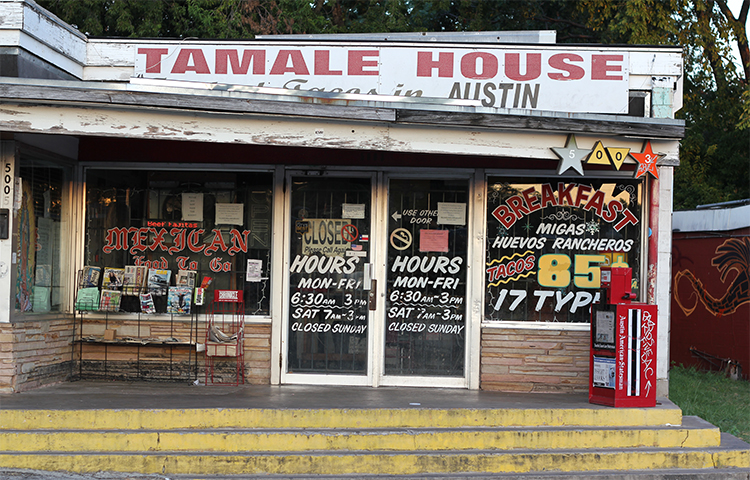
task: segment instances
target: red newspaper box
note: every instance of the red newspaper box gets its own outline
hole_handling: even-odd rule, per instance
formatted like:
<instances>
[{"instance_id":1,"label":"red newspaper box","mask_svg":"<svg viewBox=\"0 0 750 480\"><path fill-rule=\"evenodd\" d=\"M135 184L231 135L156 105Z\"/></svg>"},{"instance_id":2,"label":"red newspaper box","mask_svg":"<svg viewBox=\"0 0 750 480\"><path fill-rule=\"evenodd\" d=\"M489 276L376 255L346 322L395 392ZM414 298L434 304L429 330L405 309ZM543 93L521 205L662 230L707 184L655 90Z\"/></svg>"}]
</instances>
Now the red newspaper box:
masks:
<instances>
[{"instance_id":1,"label":"red newspaper box","mask_svg":"<svg viewBox=\"0 0 750 480\"><path fill-rule=\"evenodd\" d=\"M657 306L631 302L634 296L630 289L632 272L630 268L611 268L603 267L602 272L602 303L593 304L591 314L591 333L589 399L590 403L618 407L653 407L656 403L656 374Z\"/></svg>"}]
</instances>

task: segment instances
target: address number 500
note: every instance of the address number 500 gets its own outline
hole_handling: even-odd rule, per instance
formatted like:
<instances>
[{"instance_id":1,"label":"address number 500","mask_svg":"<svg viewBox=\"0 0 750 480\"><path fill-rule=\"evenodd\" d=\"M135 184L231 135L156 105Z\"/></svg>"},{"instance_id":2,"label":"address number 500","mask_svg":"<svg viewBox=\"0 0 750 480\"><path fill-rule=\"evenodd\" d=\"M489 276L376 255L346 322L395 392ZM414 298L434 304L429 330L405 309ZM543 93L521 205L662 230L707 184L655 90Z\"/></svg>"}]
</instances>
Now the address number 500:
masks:
<instances>
[{"instance_id":1,"label":"address number 500","mask_svg":"<svg viewBox=\"0 0 750 480\"><path fill-rule=\"evenodd\" d=\"M571 279L571 265L573 265L573 281L576 287L581 288L599 288L601 285L601 270L597 264L606 262L606 257L603 255L575 255L573 263L568 255L560 254L547 254L540 256L538 264L538 282L540 286L562 288L569 286Z\"/></svg>"},{"instance_id":2,"label":"address number 500","mask_svg":"<svg viewBox=\"0 0 750 480\"><path fill-rule=\"evenodd\" d=\"M10 163L6 162L5 165L3 175L3 194L7 196L11 193L13 184L12 167Z\"/></svg>"}]
</instances>

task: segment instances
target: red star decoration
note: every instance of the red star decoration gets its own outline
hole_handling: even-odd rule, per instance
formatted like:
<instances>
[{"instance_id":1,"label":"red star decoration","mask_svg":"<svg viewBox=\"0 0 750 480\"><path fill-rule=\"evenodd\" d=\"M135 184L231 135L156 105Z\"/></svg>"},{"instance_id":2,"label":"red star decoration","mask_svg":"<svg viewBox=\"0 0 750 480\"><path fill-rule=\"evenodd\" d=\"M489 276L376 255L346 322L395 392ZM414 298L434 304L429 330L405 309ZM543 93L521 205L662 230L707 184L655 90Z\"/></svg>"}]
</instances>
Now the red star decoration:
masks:
<instances>
[{"instance_id":1,"label":"red star decoration","mask_svg":"<svg viewBox=\"0 0 750 480\"><path fill-rule=\"evenodd\" d=\"M630 155L639 163L635 176L636 179L650 172L654 177L658 179L657 161L665 155L653 154L650 141L648 141L642 153L635 153L631 152Z\"/></svg>"}]
</instances>

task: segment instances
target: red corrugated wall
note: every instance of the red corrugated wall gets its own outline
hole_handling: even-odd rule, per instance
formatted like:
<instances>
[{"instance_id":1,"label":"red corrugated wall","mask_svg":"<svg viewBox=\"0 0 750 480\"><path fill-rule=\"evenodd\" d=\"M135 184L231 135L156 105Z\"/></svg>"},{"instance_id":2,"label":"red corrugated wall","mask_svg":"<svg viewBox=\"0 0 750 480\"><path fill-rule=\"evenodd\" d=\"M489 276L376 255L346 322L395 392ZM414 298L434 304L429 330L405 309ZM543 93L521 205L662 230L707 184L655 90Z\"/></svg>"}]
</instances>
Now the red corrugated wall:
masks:
<instances>
[{"instance_id":1,"label":"red corrugated wall","mask_svg":"<svg viewBox=\"0 0 750 480\"><path fill-rule=\"evenodd\" d=\"M750 274L750 228L729 232L706 232L674 233L672 255L671 345L670 349L671 361L686 366L709 367L708 362L699 359L690 351L691 347L712 356L739 361L745 379L750 373L750 292L747 287ZM722 282L722 267L726 271Z\"/></svg>"}]
</instances>

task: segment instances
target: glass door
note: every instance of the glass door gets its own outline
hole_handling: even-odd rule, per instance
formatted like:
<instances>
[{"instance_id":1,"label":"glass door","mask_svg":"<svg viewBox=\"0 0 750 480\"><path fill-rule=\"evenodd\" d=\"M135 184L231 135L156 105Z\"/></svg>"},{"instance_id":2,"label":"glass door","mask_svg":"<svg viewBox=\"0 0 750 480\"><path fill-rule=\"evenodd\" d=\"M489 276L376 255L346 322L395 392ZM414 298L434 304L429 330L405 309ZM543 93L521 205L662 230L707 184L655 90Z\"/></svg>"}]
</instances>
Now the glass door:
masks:
<instances>
[{"instance_id":1,"label":"glass door","mask_svg":"<svg viewBox=\"0 0 750 480\"><path fill-rule=\"evenodd\" d=\"M290 224L287 237L289 246L287 314L284 339L286 355L286 368L282 370L282 381L289 383L351 384L368 385L372 358L369 346L370 327L371 254L371 234L373 186L373 176L369 174L360 177L331 175L317 176L290 173L286 179L291 187L288 208Z\"/></svg>"},{"instance_id":2,"label":"glass door","mask_svg":"<svg viewBox=\"0 0 750 480\"><path fill-rule=\"evenodd\" d=\"M469 186L468 179L391 178L388 183L386 289L384 331L385 331L382 385L402 384L448 386L465 386L466 366L466 329L467 321L466 298L468 247L467 243Z\"/></svg>"},{"instance_id":3,"label":"glass door","mask_svg":"<svg viewBox=\"0 0 750 480\"><path fill-rule=\"evenodd\" d=\"M470 186L468 177L431 179L402 177L364 173L360 176L331 172L318 175L291 172L287 176L288 193L287 262L285 321L281 348L284 353L282 383L467 387L467 298L469 191Z\"/></svg>"}]
</instances>

